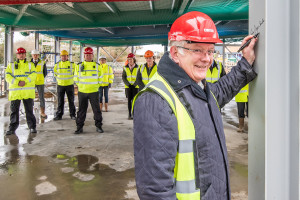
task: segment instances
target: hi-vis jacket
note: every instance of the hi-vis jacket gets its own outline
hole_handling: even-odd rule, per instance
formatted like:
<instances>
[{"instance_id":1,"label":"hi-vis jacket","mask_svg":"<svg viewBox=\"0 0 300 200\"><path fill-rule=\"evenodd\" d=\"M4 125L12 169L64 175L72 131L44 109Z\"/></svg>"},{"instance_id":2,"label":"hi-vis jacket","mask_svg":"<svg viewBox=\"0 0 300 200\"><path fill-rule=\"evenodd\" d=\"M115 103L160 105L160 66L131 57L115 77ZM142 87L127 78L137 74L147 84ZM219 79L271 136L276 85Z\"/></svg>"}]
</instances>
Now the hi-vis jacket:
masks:
<instances>
[{"instance_id":1,"label":"hi-vis jacket","mask_svg":"<svg viewBox=\"0 0 300 200\"><path fill-rule=\"evenodd\" d=\"M138 84L137 83L137 75L139 68L139 67L136 63L132 70L131 71L128 65L124 66L122 75L122 79L125 85L125 88L129 88L130 85L134 85L136 87L134 88L139 88Z\"/></svg>"},{"instance_id":2,"label":"hi-vis jacket","mask_svg":"<svg viewBox=\"0 0 300 200\"><path fill-rule=\"evenodd\" d=\"M31 59L31 62L35 65L37 76L36 80L35 85L44 85L44 80L46 79L44 79L47 75L47 70L46 66L45 61L43 61L39 59L38 58L38 62L35 64L33 61L33 59Z\"/></svg>"},{"instance_id":3,"label":"hi-vis jacket","mask_svg":"<svg viewBox=\"0 0 300 200\"><path fill-rule=\"evenodd\" d=\"M243 87L235 97L235 101L238 102L248 102L248 97L249 91L248 93L249 85L248 83L245 87Z\"/></svg>"},{"instance_id":4,"label":"hi-vis jacket","mask_svg":"<svg viewBox=\"0 0 300 200\"><path fill-rule=\"evenodd\" d=\"M211 83L215 83L216 82L221 78L221 74L223 69L222 63L220 62L218 62L218 65L214 60L213 67L212 73L210 69L207 70L206 81Z\"/></svg>"},{"instance_id":5,"label":"hi-vis jacket","mask_svg":"<svg viewBox=\"0 0 300 200\"><path fill-rule=\"evenodd\" d=\"M102 69L98 63L94 62L89 62L83 61L85 62L78 63L75 67L74 82L77 84L79 92L86 93L91 93L98 92L99 88L102 83L103 79L103 74Z\"/></svg>"},{"instance_id":6,"label":"hi-vis jacket","mask_svg":"<svg viewBox=\"0 0 300 200\"><path fill-rule=\"evenodd\" d=\"M136 96L133 109L134 119L134 139L135 173L137 191L140 199L189 200L230 200L229 169L226 145L221 115L219 109L231 100L239 91L242 87L255 78L256 74L244 57L238 62L237 66L232 68L231 72L214 84L203 81L205 88L203 89L185 73L183 69L170 59L167 51L160 61L157 74L151 80L145 89Z\"/></svg>"},{"instance_id":7,"label":"hi-vis jacket","mask_svg":"<svg viewBox=\"0 0 300 200\"><path fill-rule=\"evenodd\" d=\"M60 61L56 63L54 67L54 75L57 81L57 84L60 86L66 86L73 85L74 83L74 71L75 65L73 62L67 61Z\"/></svg>"},{"instance_id":8,"label":"hi-vis jacket","mask_svg":"<svg viewBox=\"0 0 300 200\"><path fill-rule=\"evenodd\" d=\"M35 86L36 76L37 76L35 67L33 63L29 62L25 60L18 60L13 63L10 63L6 69L6 75L5 77L6 81L9 85L9 100L11 101L15 100L30 99L34 99L35 97ZM25 86L21 87L22 86L18 86L19 81L25 81Z\"/></svg>"},{"instance_id":9,"label":"hi-vis jacket","mask_svg":"<svg viewBox=\"0 0 300 200\"><path fill-rule=\"evenodd\" d=\"M157 65L155 64L151 69L151 71L149 75L148 76L147 67L147 63L144 64L140 66L140 70L142 81L144 85L147 85L149 81L157 71Z\"/></svg>"},{"instance_id":10,"label":"hi-vis jacket","mask_svg":"<svg viewBox=\"0 0 300 200\"><path fill-rule=\"evenodd\" d=\"M103 73L103 81L101 85L99 86L107 86L112 83L113 83L114 76L113 72L112 67L108 65L105 63L106 64L102 64L100 65L102 69Z\"/></svg>"}]
</instances>

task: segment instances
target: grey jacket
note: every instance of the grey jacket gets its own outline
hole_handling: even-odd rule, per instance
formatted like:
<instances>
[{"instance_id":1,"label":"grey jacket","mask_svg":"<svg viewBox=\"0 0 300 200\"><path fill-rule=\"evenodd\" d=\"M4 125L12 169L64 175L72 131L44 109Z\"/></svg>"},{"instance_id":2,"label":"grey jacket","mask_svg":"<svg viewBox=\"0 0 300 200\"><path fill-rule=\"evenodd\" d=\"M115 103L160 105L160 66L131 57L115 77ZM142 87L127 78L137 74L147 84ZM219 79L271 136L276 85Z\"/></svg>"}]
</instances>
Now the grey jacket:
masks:
<instances>
[{"instance_id":1,"label":"grey jacket","mask_svg":"<svg viewBox=\"0 0 300 200\"><path fill-rule=\"evenodd\" d=\"M220 107L222 107L232 99L239 91L244 86L256 77L256 74L245 58L238 62L237 66L232 68L231 72L221 78L218 82L213 84L204 82L205 88L203 89L186 74L185 71L169 58L168 53L165 53L158 66L158 73L166 79L178 95L181 101L190 114L194 123L196 134L196 152L198 156L196 159L197 173L196 177L200 182L200 188L201 200L230 200L229 170L227 152L222 120L219 108L211 92L212 92L217 100ZM177 120L168 103L156 93L149 89L141 94L135 103L134 112L134 145L135 167L135 175L138 194L141 200L176 200L176 194L173 175L174 175L175 159L178 146L178 139Z\"/></svg>"}]
</instances>

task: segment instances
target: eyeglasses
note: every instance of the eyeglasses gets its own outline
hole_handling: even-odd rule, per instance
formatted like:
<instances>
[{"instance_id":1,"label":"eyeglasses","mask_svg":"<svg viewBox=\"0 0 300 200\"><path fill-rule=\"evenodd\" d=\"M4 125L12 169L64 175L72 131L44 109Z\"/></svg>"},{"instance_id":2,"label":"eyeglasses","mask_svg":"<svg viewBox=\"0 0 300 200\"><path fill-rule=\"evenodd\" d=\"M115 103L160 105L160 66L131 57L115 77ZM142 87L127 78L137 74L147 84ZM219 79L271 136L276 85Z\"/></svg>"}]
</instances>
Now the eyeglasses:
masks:
<instances>
[{"instance_id":1,"label":"eyeglasses","mask_svg":"<svg viewBox=\"0 0 300 200\"><path fill-rule=\"evenodd\" d=\"M185 49L192 52L196 54L203 55L207 54L206 53L210 56L213 55L214 51L215 50L207 50L207 51L200 49L191 49L180 46L175 46L179 48Z\"/></svg>"}]
</instances>

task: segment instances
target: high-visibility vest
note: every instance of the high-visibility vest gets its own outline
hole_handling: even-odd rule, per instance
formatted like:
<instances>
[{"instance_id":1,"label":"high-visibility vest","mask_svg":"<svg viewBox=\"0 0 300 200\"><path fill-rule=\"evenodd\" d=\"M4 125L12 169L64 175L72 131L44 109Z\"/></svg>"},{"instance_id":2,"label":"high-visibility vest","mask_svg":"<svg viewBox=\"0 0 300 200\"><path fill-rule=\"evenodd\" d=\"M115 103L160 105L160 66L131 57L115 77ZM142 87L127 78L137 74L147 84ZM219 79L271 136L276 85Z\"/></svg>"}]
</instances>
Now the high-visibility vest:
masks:
<instances>
[{"instance_id":1,"label":"high-visibility vest","mask_svg":"<svg viewBox=\"0 0 300 200\"><path fill-rule=\"evenodd\" d=\"M43 70L45 62L41 60L39 60L39 61L35 67L36 69L37 76L35 84L38 85L44 85L44 77ZM33 64L34 66L34 63Z\"/></svg>"},{"instance_id":2,"label":"high-visibility vest","mask_svg":"<svg viewBox=\"0 0 300 200\"><path fill-rule=\"evenodd\" d=\"M176 191L176 196L178 200L200 200L200 188L197 188L196 184L195 169L194 147L195 141L195 128L192 120L189 114L184 106L179 99L176 93L163 77L156 73L151 80L144 89L135 96L133 103L133 109L136 99L148 88L150 88L161 96L167 101L174 113L177 119L178 127L179 144L175 162L174 174Z\"/></svg>"},{"instance_id":3,"label":"high-visibility vest","mask_svg":"<svg viewBox=\"0 0 300 200\"><path fill-rule=\"evenodd\" d=\"M56 63L54 67L54 75L57 81L57 84L60 86L66 86L73 85L74 83L74 71L75 65L73 62L67 61L60 61Z\"/></svg>"},{"instance_id":4,"label":"high-visibility vest","mask_svg":"<svg viewBox=\"0 0 300 200\"><path fill-rule=\"evenodd\" d=\"M222 64L220 61L218 64L218 69L217 67L213 67L212 73L210 69L207 70L206 79L207 82L211 82L212 83L217 82L220 78L220 77L222 70Z\"/></svg>"},{"instance_id":5,"label":"high-visibility vest","mask_svg":"<svg viewBox=\"0 0 300 200\"><path fill-rule=\"evenodd\" d=\"M139 69L139 67L134 67L131 73L129 66L128 68L128 66L124 66L124 69L126 73L128 82L132 85L135 83L137 77L137 73ZM139 88L138 84L137 86L136 84L135 88ZM125 88L129 88L126 84L125 87Z\"/></svg>"},{"instance_id":6,"label":"high-visibility vest","mask_svg":"<svg viewBox=\"0 0 300 200\"><path fill-rule=\"evenodd\" d=\"M99 64L95 62L89 62L83 61L85 62L79 63L75 66L74 82L77 84L79 92L86 93L91 93L98 92L99 90L100 84L102 84L103 74L102 70Z\"/></svg>"},{"instance_id":7,"label":"high-visibility vest","mask_svg":"<svg viewBox=\"0 0 300 200\"><path fill-rule=\"evenodd\" d=\"M157 71L157 65L154 65L152 70L151 71L150 75L148 76L147 70L147 66L146 65L148 64L144 64L140 66L140 71L142 78L142 83L143 81L144 85L147 85L149 81Z\"/></svg>"},{"instance_id":8,"label":"high-visibility vest","mask_svg":"<svg viewBox=\"0 0 300 200\"><path fill-rule=\"evenodd\" d=\"M9 100L11 101L15 100L30 99L34 99L35 97L35 86L36 76L37 76L35 67L33 63L24 60L20 60L20 61L12 63L9 64L5 71L6 71L5 79L9 85ZM25 81L25 86L21 87L22 86L18 86L19 81Z\"/></svg>"},{"instance_id":9,"label":"high-visibility vest","mask_svg":"<svg viewBox=\"0 0 300 200\"><path fill-rule=\"evenodd\" d=\"M243 87L235 97L235 101L238 102L248 102L248 97L249 91L248 93L249 88L249 84L247 84L247 85Z\"/></svg>"},{"instance_id":10,"label":"high-visibility vest","mask_svg":"<svg viewBox=\"0 0 300 200\"><path fill-rule=\"evenodd\" d=\"M103 81L101 85L99 86L107 86L111 83L113 83L114 76L113 72L112 67L108 65L105 63L106 64L101 64L100 67L102 68L103 74Z\"/></svg>"}]
</instances>

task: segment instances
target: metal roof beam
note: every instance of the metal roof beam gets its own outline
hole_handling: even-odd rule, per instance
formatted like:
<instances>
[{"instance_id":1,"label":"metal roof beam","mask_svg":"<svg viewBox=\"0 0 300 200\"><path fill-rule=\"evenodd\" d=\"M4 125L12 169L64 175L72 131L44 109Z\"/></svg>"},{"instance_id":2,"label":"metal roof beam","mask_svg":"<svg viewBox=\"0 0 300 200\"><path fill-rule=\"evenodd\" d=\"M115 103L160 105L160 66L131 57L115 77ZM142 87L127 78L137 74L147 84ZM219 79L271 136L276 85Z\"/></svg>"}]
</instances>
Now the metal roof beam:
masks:
<instances>
[{"instance_id":1,"label":"metal roof beam","mask_svg":"<svg viewBox=\"0 0 300 200\"><path fill-rule=\"evenodd\" d=\"M103 30L111 34L116 34L114 32L106 28L100 28Z\"/></svg>"},{"instance_id":2,"label":"metal roof beam","mask_svg":"<svg viewBox=\"0 0 300 200\"><path fill-rule=\"evenodd\" d=\"M108 9L112 12L118 15L120 14L120 11L117 7L113 2L103 2Z\"/></svg>"},{"instance_id":3,"label":"metal roof beam","mask_svg":"<svg viewBox=\"0 0 300 200\"><path fill-rule=\"evenodd\" d=\"M154 2L150 0L149 2L150 6L151 13L154 14L155 13L155 9Z\"/></svg>"},{"instance_id":4,"label":"metal roof beam","mask_svg":"<svg viewBox=\"0 0 300 200\"><path fill-rule=\"evenodd\" d=\"M26 5L22 5L20 11L19 9L19 13L16 18L13 24L13 25L17 25L20 20L25 13L26 10L29 5L27 4L28 5L24 4Z\"/></svg>"},{"instance_id":5,"label":"metal roof beam","mask_svg":"<svg viewBox=\"0 0 300 200\"><path fill-rule=\"evenodd\" d=\"M34 17L39 18L45 20L49 20L51 16L39 11L40 10L37 10L33 8L31 7L33 6L29 7L28 7L26 11L26 13L27 13L33 16Z\"/></svg>"},{"instance_id":6,"label":"metal roof beam","mask_svg":"<svg viewBox=\"0 0 300 200\"><path fill-rule=\"evenodd\" d=\"M66 4L64 3L60 3L56 4L63 8L82 18L90 22L94 22L93 16L78 5L74 3L73 6L75 8L72 8Z\"/></svg>"},{"instance_id":7,"label":"metal roof beam","mask_svg":"<svg viewBox=\"0 0 300 200\"><path fill-rule=\"evenodd\" d=\"M178 9L179 12L177 13L180 15L186 12L187 12L187 11L189 7L193 1L194 0L184 0L180 1L179 11Z\"/></svg>"}]
</instances>

